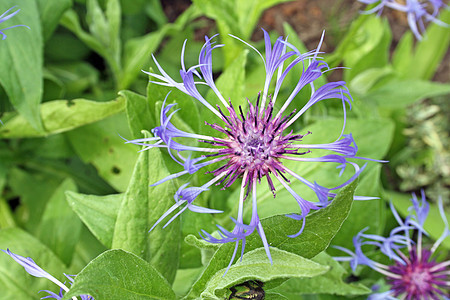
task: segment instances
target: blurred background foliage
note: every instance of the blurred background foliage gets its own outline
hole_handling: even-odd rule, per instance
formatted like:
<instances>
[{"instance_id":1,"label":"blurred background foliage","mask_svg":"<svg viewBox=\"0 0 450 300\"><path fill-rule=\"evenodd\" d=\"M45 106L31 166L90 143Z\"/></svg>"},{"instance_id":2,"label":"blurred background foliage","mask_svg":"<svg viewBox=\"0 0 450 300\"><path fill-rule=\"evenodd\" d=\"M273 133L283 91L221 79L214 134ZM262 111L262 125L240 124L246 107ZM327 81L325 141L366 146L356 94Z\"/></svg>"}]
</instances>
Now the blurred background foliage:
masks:
<instances>
[{"instance_id":1,"label":"blurred background foliage","mask_svg":"<svg viewBox=\"0 0 450 300\"><path fill-rule=\"evenodd\" d=\"M403 215L407 214L409 194L424 189L431 200L431 213L437 215L436 199L442 197L448 217L450 174L449 132L450 56L448 51L450 30L433 24L428 27L426 37L418 43L407 29L406 17L394 13L382 18L357 13L363 7L354 1L218 0L169 1L149 0L122 1L116 0L1 0L0 12L15 5L22 10L13 19L16 24L25 24L32 29L16 28L0 46L0 117L4 124L0 128L0 248L36 258L51 274L76 274L94 258L115 244L109 231L113 229L122 198L137 185L133 172L138 164L138 148L124 142L121 136L129 139L142 137L141 130L149 130L157 125L161 103L169 89L149 83L149 78L141 70L157 69L151 58L152 52L169 74L176 76L180 67L181 46L187 38L185 58L187 66L195 65L205 35L219 34L216 40L227 45L214 51L213 69L219 89L237 105L253 99L262 88L265 71L258 55L230 36L232 34L252 43L261 52L264 48L261 27L268 30L274 41L279 35L288 35L290 42L303 52L317 47L322 30L326 30L323 57L334 70L328 71L319 86L327 81L345 80L354 100L345 131L352 133L359 147L358 156L389 160L387 164L370 163L359 180L357 195L378 196L380 200L354 203L348 218L332 243L350 248L352 236L365 227L378 234L388 231L395 224L386 204L391 200ZM198 200L226 212L221 216L184 214L178 240L174 244L180 259L170 277L178 294L184 294L207 263L208 251L199 249L182 240L190 234L196 235L199 229L214 230L216 223L229 227L236 208L238 191L233 187L225 191L212 190ZM313 131L309 143L331 142L338 136L342 122L342 105L336 101L314 106L294 126L297 131ZM34 299L35 292L48 287L46 283L29 278L4 255L0 259L0 290L6 290L17 299ZM207 112L185 95L174 91L168 100L177 102L181 110L173 120L179 129L208 132L203 122L209 118ZM299 210L290 195L280 186L275 200L264 186L257 191L261 218ZM306 178L330 186L339 182L334 169L315 164L297 165L290 167ZM296 283L285 283L276 291L293 300L309 291L295 290ZM425 224L432 240L440 235L444 224L434 220ZM291 72L280 94L280 99L289 94L298 77ZM306 87L293 102L297 108L306 103L310 91ZM139 185L145 187L163 176L146 173ZM153 195L172 201L173 186ZM177 169L162 153L161 162L169 172ZM94 198L112 209L96 216L103 206L92 207ZM358 290L317 291L327 294L347 295ZM194 185L208 175L199 174L189 179ZM450 10L442 13L441 20L450 24ZM365 281L369 286L378 279L370 273ZM306 190L302 196L309 200L315 195ZM445 256L450 246L448 240L442 246ZM14 287L9 283L12 276L18 282ZM106 224L95 224L98 216ZM214 101L213 94L207 94L207 100ZM292 185L300 193L302 185Z\"/></svg>"}]
</instances>

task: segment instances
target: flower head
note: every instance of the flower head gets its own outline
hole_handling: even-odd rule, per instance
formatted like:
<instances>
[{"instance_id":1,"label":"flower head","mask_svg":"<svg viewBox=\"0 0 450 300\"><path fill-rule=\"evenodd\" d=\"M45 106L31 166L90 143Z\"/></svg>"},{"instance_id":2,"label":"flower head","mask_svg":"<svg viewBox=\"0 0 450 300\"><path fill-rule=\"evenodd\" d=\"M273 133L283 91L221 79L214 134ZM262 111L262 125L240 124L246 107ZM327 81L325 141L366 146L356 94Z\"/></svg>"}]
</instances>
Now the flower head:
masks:
<instances>
[{"instance_id":1,"label":"flower head","mask_svg":"<svg viewBox=\"0 0 450 300\"><path fill-rule=\"evenodd\" d=\"M385 276L387 282L390 286L390 290L386 292L373 294L369 299L398 299L394 297L402 299L439 299L439 296L446 296L445 292L450 284L448 268L450 261L436 262L432 257L441 242L450 235L448 224L444 212L441 199L439 203L439 209L445 225L444 232L430 249L423 248L422 241L422 234L426 233L423 228L423 224L428 215L428 205L423 192L421 206L417 198L413 193L413 205L410 210L410 215L403 221L392 206L394 215L399 222L399 226L393 229L389 237L385 237L364 233L367 229L362 230L353 240L355 252L341 247L335 247L351 255L347 257L334 257L339 261L349 261L353 271L359 265L367 265ZM394 262L389 266L370 260L364 253L362 248L365 244L377 247L384 254Z\"/></svg>"},{"instance_id":2,"label":"flower head","mask_svg":"<svg viewBox=\"0 0 450 300\"><path fill-rule=\"evenodd\" d=\"M35 263L32 258L28 257L26 258L22 256L15 254L8 249L6 250L1 250L10 256L18 263L31 275L37 277L42 277L46 278L54 283L60 287L60 290L58 294L47 290L42 290L50 294L40 299L46 299L51 298L61 300L63 297L63 291L67 292L69 289L62 283L54 277L48 273ZM81 300L94 300L93 296L85 295L80 295ZM73 275L68 275L64 274L69 280L72 285L73 282ZM77 298L73 296L73 300L77 300Z\"/></svg>"},{"instance_id":3,"label":"flower head","mask_svg":"<svg viewBox=\"0 0 450 300\"><path fill-rule=\"evenodd\" d=\"M170 219L168 224L185 209L202 213L216 213L220 211L197 207L192 204L196 197L213 185L222 185L223 190L240 180L240 193L237 219L232 218L235 227L231 232L218 225L218 236L202 230L201 237L212 243L236 243L235 250L230 263L234 260L240 240L242 244L241 258L244 250L246 237L256 231L262 239L267 255L271 259L268 243L257 210L256 188L265 180L275 198L277 181L290 192L299 205L300 214L289 214L288 217L301 221L301 229L293 237L298 236L304 228L305 218L311 210L318 210L328 205L336 195L333 191L346 185L359 175L364 168L349 160L362 159L356 156L357 147L351 135L341 135L333 143L311 144L304 143L311 132L294 133L289 128L303 113L318 102L336 98L342 102L344 111L344 132L346 103L350 106L352 99L343 81L327 83L317 89L313 83L328 69L328 65L318 58L321 40L317 49L303 54L280 36L272 46L268 33L264 31L266 52L264 56L252 46L237 38L257 52L262 59L266 70L264 87L253 102L247 99L247 107L234 107L231 100L227 102L214 83L212 71L212 51L225 45L214 45L212 38L206 37L205 42L200 52L198 64L186 69L184 62L185 41L182 50L180 74L183 82L177 82L166 73L154 57L155 63L161 75L152 73L147 73L158 80L154 83L175 88L192 97L212 112L213 122L205 124L215 130L216 134L212 136L190 133L179 130L171 122L173 104L166 105L167 96L161 111L161 125L152 130L154 137L127 141L127 142L145 146L144 150L154 147L166 148L173 159L182 166L183 170L160 180L155 185L186 174L192 174L204 167L214 164L220 164L212 171L213 177L210 181L200 187L188 187L185 183L174 196L176 202L156 223L152 228L180 206L186 205L180 212ZM341 171L350 164L355 170L354 175L342 184L336 187L327 188L307 180L284 165L282 161L335 163ZM281 86L287 74L294 70L297 65L303 70L292 92L279 110L275 106ZM309 100L303 108L286 113L295 96L308 84L311 88L312 92ZM291 187L289 177L296 179L315 192L319 201L310 201L297 194ZM208 86L215 94L220 105L214 106L205 100L197 89L199 84ZM248 225L243 221L244 202L251 195L252 216ZM179 138L195 140L207 146L203 147L184 145ZM329 150L330 154L320 157L307 157L315 149ZM271 84L275 85L273 94L269 95Z\"/></svg>"},{"instance_id":4,"label":"flower head","mask_svg":"<svg viewBox=\"0 0 450 300\"><path fill-rule=\"evenodd\" d=\"M441 9L446 7L442 0L408 0L404 1L388 0L357 0L360 2L366 4L372 4L379 3L371 9L363 12L365 14L370 14L376 12L380 15L385 7L388 7L392 9L406 13L409 26L417 39L421 40L422 36L421 33L425 32L425 23L432 22L445 27L449 25L437 19L437 18ZM432 12L427 10L428 6Z\"/></svg>"},{"instance_id":5,"label":"flower head","mask_svg":"<svg viewBox=\"0 0 450 300\"><path fill-rule=\"evenodd\" d=\"M13 12L8 15L9 12L15 8L15 6L9 9L1 15L0 16L0 23L2 23L8 20L18 13L19 13L20 9L16 10L18 11ZM14 25L9 27L1 29L0 30L0 35L2 35L2 40L5 40L7 36L6 35L3 31L16 27L27 27L29 30L29 27L25 25Z\"/></svg>"}]
</instances>

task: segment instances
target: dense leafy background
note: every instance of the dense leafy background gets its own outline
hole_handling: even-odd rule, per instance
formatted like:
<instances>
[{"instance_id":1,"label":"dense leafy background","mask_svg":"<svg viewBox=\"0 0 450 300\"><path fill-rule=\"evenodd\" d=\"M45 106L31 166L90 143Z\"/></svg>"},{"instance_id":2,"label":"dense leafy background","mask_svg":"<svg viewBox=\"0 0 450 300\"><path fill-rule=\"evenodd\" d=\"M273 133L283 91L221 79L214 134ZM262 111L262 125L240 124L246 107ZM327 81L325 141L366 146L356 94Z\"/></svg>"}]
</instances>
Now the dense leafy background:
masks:
<instances>
[{"instance_id":1,"label":"dense leafy background","mask_svg":"<svg viewBox=\"0 0 450 300\"><path fill-rule=\"evenodd\" d=\"M31 28L20 27L6 31L8 38L0 42L0 116L3 123L0 127L0 248L31 257L42 267L61 281L64 273L79 274L69 294L64 299L88 292L97 299L223 299L231 294L230 287L249 280L261 280L268 299L300 299L314 293L316 298L365 297L379 277L363 270L359 282L348 283L349 266L336 263L330 256L337 253L329 244L351 247L351 237L368 225L372 233L387 233L395 224L386 204L391 200L402 215L408 214L408 192L425 188L432 200L442 195L448 212L448 124L446 110L450 84L431 81L448 50L450 29L432 25L428 26L426 38L418 43L408 31L398 43L392 43L392 32L386 19L355 13L348 27L329 29L335 40L334 51L323 56L330 65L348 67L326 74L346 81L354 100L352 111L348 113L346 132L352 133L359 147L359 156L390 160L385 166L370 162L360 179L341 191L331 206L308 216L304 233L294 240L285 236L297 231L300 224L282 215L298 211L298 206L287 191L278 185L275 200L264 184L258 191L258 207L275 262L271 267L258 236L249 236L243 260L235 262L223 278L235 245L210 245L199 238L198 230L214 231L218 223L231 230L230 216L236 216L238 191L233 187L225 191L213 189L197 198L200 204L224 210L222 215L197 215L187 212L163 230L161 225L148 234L148 229L173 203L173 193L186 180L198 185L210 175L199 174L156 187L149 185L177 170L166 153L157 149L140 152L138 147L125 143L121 137L129 139L149 136L149 130L158 124L162 101L170 89L153 84L141 70L155 69L150 53L156 53L159 62L169 74L177 75L182 42L188 40L185 56L187 66L195 64L204 34L220 34L217 39L226 46L215 51L213 66L218 89L237 106L255 98L264 79L264 67L258 56L228 34L248 40L260 31L256 25L265 10L287 0L196 0L179 14L176 20L170 23L159 0L122 1L116 0L1 0L0 13L15 5L22 10L4 26L23 23ZM339 136L342 120L342 108L338 101L317 104L294 124L294 130L305 134L309 129L308 143L330 143ZM30 276L3 253L0 257L0 299L36 299L40 289L58 290L53 284ZM180 110L172 120L182 130L207 133L209 129L203 122L210 119L209 112L181 92L173 91L168 102L176 101ZM335 169L312 163L306 165L296 163L288 167L310 180L329 187L342 182ZM429 221L425 225L431 240L439 238L443 227L436 204L432 201ZM283 32L270 31L273 40L284 33L301 52L308 50L290 24L283 23ZM278 99L285 97L298 78L290 73ZM291 186L307 199L314 199L314 194L295 181ZM306 103L310 91L308 87L292 102L299 108ZM353 195L378 196L380 200L353 202ZM449 252L449 239L442 244L442 256ZM444 22L450 22L449 10L440 15ZM260 40L251 43L263 52L264 45ZM205 98L214 103L214 95L210 92Z\"/></svg>"}]
</instances>

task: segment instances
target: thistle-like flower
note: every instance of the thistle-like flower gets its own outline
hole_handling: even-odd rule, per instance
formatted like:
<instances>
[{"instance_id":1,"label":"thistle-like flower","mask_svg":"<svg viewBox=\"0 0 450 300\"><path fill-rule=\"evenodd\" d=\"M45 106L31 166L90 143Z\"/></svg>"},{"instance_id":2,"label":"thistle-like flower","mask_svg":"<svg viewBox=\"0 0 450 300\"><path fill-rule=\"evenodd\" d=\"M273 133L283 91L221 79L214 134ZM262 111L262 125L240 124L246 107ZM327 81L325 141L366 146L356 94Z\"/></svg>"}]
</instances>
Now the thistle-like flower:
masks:
<instances>
[{"instance_id":1,"label":"thistle-like flower","mask_svg":"<svg viewBox=\"0 0 450 300\"><path fill-rule=\"evenodd\" d=\"M317 49L303 54L280 36L272 46L268 33L264 30L265 46L265 57L252 46L238 38L233 36L257 52L264 62L266 73L263 91L258 94L255 102L248 100L247 110L241 106L235 108L231 101L226 101L214 83L212 69L212 51L225 45L211 43L213 38L205 37L205 43L200 51L198 64L186 69L184 62L185 42L182 49L180 74L183 82L177 82L165 72L153 56L154 61L161 74L147 73L160 81L154 83L175 88L186 94L191 96L212 112L214 118L223 124L205 123L216 131L217 136L209 136L185 132L178 129L170 122L175 112L169 113L175 104L166 104L168 95L164 101L161 112L160 125L152 130L154 137L127 141L129 143L145 146L144 150L156 147L166 148L173 159L182 166L184 170L157 181L153 186L186 174L194 174L202 168L215 164L216 168L211 172L215 177L200 187L188 187L188 183L180 187L175 196L176 203L153 225L152 229L177 208L186 204L181 210L166 223L165 227L187 208L192 211L202 213L219 213L219 211L193 205L193 201L204 191L208 190L213 184L218 185L223 184L223 190L241 179L237 219L232 218L235 225L231 232L217 224L219 230L216 236L202 230L201 237L212 243L222 243L235 242L236 246L230 264L234 259L241 240L242 242L241 258L244 250L246 238L255 231L260 235L268 257L272 262L267 240L257 210L256 188L264 178L275 198L275 186L277 181L290 192L300 207L300 214L289 214L288 217L301 221L300 230L289 237L296 237L300 235L305 225L305 218L311 210L318 210L328 205L336 195L333 191L346 185L359 175L364 168L349 159L362 159L356 156L357 147L351 134L344 135L346 104L350 105L352 99L343 81L327 83L316 89L313 82L329 69L328 65L319 59L321 40ZM312 106L321 100L337 99L342 102L344 111L344 124L341 135L334 142L327 144L303 144L310 132L299 134L287 129ZM323 162L336 164L342 173L347 165L351 165L355 170L353 176L339 186L327 188L307 180L283 164L286 160L298 162ZM295 66L303 66L303 70L289 97L279 109L275 106L281 86L287 74L293 70ZM314 191L317 196L317 201L309 201L303 198L292 189L288 177L295 178ZM286 113L289 106L298 93L309 84L312 89L311 97L303 108ZM220 104L215 107L206 100L196 88L200 84L209 86L216 95ZM251 193L252 215L249 225L244 223L244 202ZM190 146L182 144L180 138L189 138L207 145L207 147ZM329 150L330 154L320 157L306 157L314 149ZM275 85L273 95L268 95L271 83ZM194 81L194 76L200 80L204 81Z\"/></svg>"},{"instance_id":2,"label":"thistle-like flower","mask_svg":"<svg viewBox=\"0 0 450 300\"><path fill-rule=\"evenodd\" d=\"M2 23L8 20L17 14L20 10L19 8L17 11L13 12L8 15L8 13L16 7L17 6L14 6L9 9L1 15L0 16L0 23ZM24 25L14 25L9 27L1 29L0 30L0 35L2 35L2 40L5 40L7 36L6 35L3 31L5 31L5 30L17 27L25 27L29 29L30 29L28 26Z\"/></svg>"},{"instance_id":3,"label":"thistle-like flower","mask_svg":"<svg viewBox=\"0 0 450 300\"><path fill-rule=\"evenodd\" d=\"M382 293L376 293L370 296L369 299L417 299L439 299L439 295L447 298L450 284L449 271L450 260L438 262L433 259L434 253L443 240L450 235L450 231L441 200L439 202L439 210L445 225L443 233L430 249L424 248L422 242L423 234L428 235L423 227L429 211L429 206L422 191L421 204L414 193L412 199L413 205L410 209L411 213L405 220L401 219L391 203L391 209L399 225L390 232L390 236L386 237L370 234L365 234L366 227L353 238L355 252L339 246L334 247L348 253L350 257L334 257L339 261L349 261L353 271L359 265L366 265L385 276L387 283L391 286L390 290ZM372 260L367 257L362 249L364 245L374 246L394 262L390 266Z\"/></svg>"},{"instance_id":4,"label":"thistle-like flower","mask_svg":"<svg viewBox=\"0 0 450 300\"><path fill-rule=\"evenodd\" d=\"M439 15L440 10L447 7L442 0L408 0L404 1L390 0L357 0L360 2L368 5L378 3L376 6L361 13L370 14L377 12L379 16L385 7L387 7L407 14L408 25L418 40L422 39L421 33L425 32L425 23L432 22L445 27L449 25L437 19ZM426 10L430 7L430 11Z\"/></svg>"},{"instance_id":5,"label":"thistle-like flower","mask_svg":"<svg viewBox=\"0 0 450 300\"><path fill-rule=\"evenodd\" d=\"M1 250L10 256L18 263L23 267L24 267L26 272L33 276L46 278L54 283L60 287L60 290L58 294L48 290L41 290L44 291L50 295L40 298L43 299L47 299L51 298L59 300L63 299L63 291L68 292L70 288L66 287L66 286L35 263L33 259L29 257L26 258L22 256L12 253L9 249L5 250ZM85 295L80 295L81 300L94 300L93 296ZM63 274L67 277L71 284L73 283L73 275ZM72 300L77 300L77 298L73 296Z\"/></svg>"}]
</instances>

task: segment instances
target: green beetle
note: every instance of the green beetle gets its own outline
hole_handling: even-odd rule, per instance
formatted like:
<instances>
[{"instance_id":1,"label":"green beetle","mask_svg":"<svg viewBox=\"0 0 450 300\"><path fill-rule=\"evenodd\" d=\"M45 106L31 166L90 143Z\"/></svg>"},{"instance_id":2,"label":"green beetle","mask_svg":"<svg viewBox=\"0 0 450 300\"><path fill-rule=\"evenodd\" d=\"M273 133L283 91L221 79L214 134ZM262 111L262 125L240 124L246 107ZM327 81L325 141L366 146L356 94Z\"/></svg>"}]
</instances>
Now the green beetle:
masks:
<instances>
[{"instance_id":1,"label":"green beetle","mask_svg":"<svg viewBox=\"0 0 450 300\"><path fill-rule=\"evenodd\" d=\"M265 299L265 292L263 288L263 282L257 281L258 280L254 280L250 281L247 281L241 284L233 286L230 289L232 293L229 297L228 299L230 300L235 299L246 299L261 300Z\"/></svg>"}]
</instances>

